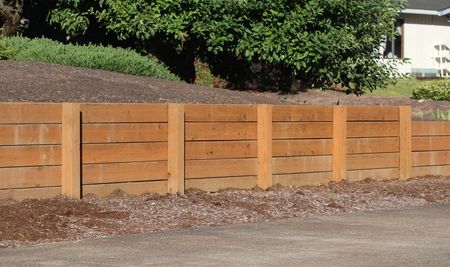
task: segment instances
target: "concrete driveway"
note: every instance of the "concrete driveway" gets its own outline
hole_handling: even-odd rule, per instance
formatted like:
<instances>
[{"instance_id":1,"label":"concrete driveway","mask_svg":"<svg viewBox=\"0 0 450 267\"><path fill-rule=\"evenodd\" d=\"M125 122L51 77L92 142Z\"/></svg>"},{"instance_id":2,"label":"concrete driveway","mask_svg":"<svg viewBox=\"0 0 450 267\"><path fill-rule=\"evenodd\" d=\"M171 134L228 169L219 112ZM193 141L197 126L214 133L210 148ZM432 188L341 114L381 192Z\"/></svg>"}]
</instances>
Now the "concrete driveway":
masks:
<instances>
[{"instance_id":1,"label":"concrete driveway","mask_svg":"<svg viewBox=\"0 0 450 267\"><path fill-rule=\"evenodd\" d=\"M440 205L398 210L365 212L354 214L345 214L337 216L320 216L309 218L298 218L269 223L213 227L109 238L76 242L57 243L12 249L0 249L0 265L5 266L187 266L450 266L450 205Z\"/></svg>"}]
</instances>

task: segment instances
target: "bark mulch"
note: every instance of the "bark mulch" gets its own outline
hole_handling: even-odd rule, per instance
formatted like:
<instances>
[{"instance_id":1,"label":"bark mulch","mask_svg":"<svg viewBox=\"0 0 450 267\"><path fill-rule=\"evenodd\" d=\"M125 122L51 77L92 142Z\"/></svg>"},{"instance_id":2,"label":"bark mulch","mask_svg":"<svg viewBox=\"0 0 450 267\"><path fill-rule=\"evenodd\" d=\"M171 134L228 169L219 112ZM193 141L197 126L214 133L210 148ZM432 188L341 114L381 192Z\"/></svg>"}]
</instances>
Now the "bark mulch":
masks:
<instances>
[{"instance_id":1,"label":"bark mulch","mask_svg":"<svg viewBox=\"0 0 450 267\"><path fill-rule=\"evenodd\" d=\"M26 200L19 202L8 200L0 200L0 247L11 247L23 245L66 240L75 240L127 234L142 233L203 226L263 222L286 218L325 214L348 213L369 210L390 209L425 205L435 203L450 203L450 177L426 177L404 181L376 181L368 179L360 182L351 183L347 182L335 183L314 187L310 186L295 188L291 187L275 186L266 192L257 188L250 190L239 190L229 189L215 193L209 193L197 190L188 190L185 196L171 195L144 194L140 196L131 196L119 191L106 198L101 198L91 195L79 201L60 197L44 200Z\"/></svg>"}]
</instances>

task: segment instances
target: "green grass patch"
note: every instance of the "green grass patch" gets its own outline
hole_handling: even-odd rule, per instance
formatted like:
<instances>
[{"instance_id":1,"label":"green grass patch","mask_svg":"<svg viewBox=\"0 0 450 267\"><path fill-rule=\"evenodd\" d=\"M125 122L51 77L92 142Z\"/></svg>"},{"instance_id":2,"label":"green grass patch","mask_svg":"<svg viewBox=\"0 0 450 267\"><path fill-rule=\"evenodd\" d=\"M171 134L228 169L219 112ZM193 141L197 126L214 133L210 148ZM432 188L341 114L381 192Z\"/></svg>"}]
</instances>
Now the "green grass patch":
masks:
<instances>
[{"instance_id":1,"label":"green grass patch","mask_svg":"<svg viewBox=\"0 0 450 267\"><path fill-rule=\"evenodd\" d=\"M403 78L397 80L397 83L386 88L381 88L374 91L368 94L369 95L382 96L407 96L412 97L412 92L418 88L420 87L420 85L425 81L418 80L414 78Z\"/></svg>"},{"instance_id":2,"label":"green grass patch","mask_svg":"<svg viewBox=\"0 0 450 267\"><path fill-rule=\"evenodd\" d=\"M179 77L169 71L166 66L147 56L143 56L136 52L128 49L99 46L100 45L81 45L65 44L48 39L42 38L31 39L22 37L11 37L5 39L5 44L13 51L8 59L14 60L43 62L70 66L104 70L140 76L155 77L169 80L180 81Z\"/></svg>"}]
</instances>

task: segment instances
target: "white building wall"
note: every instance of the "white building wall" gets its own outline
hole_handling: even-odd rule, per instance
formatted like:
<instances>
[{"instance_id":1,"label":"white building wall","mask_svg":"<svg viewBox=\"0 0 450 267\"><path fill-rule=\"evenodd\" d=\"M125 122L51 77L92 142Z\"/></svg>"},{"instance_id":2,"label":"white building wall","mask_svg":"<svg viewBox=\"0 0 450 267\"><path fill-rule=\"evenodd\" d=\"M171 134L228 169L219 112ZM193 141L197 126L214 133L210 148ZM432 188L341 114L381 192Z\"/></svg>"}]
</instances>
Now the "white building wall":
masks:
<instances>
[{"instance_id":1,"label":"white building wall","mask_svg":"<svg viewBox=\"0 0 450 267\"><path fill-rule=\"evenodd\" d=\"M403 52L404 58L410 59L410 64L407 64L401 67L401 71L405 73L410 73L412 68L429 69L439 69L439 62L436 60L437 52L434 45L445 44L450 48L450 25L449 18L436 16L408 14L402 14L401 18L404 18L403 41ZM450 68L449 64L447 62L447 68Z\"/></svg>"}]
</instances>

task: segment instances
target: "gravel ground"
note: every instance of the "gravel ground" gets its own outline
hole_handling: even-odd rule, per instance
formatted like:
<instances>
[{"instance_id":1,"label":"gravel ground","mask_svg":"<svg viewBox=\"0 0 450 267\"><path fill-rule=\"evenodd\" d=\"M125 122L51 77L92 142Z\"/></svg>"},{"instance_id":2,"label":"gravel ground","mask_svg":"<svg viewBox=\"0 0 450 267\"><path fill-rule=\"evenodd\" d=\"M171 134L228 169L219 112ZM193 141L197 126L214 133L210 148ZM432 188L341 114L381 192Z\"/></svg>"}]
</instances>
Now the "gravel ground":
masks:
<instances>
[{"instance_id":1,"label":"gravel ground","mask_svg":"<svg viewBox=\"0 0 450 267\"><path fill-rule=\"evenodd\" d=\"M197 190L189 190L184 196L172 195L161 196L154 194L144 194L140 196L131 196L119 191L106 198L101 198L91 195L79 201L59 197L45 200L26 200L19 202L8 200L0 200L0 247L10 247L31 244L67 240L74 240L128 234L152 232L192 227L272 221L277 219L325 214L349 213L367 210L392 209L413 206L420 206L435 203L450 203L450 177L425 177L406 181L376 181L368 179L360 182L351 183L345 182L329 184L315 187L311 186L297 188L276 186L266 191L256 188L252 190L236 190L230 189L214 193L209 193Z\"/></svg>"}]
</instances>

